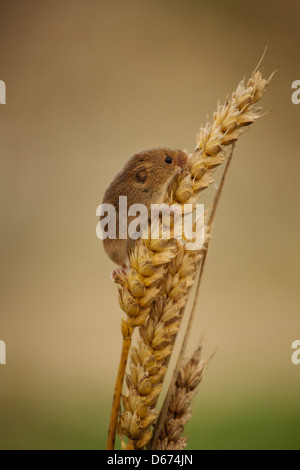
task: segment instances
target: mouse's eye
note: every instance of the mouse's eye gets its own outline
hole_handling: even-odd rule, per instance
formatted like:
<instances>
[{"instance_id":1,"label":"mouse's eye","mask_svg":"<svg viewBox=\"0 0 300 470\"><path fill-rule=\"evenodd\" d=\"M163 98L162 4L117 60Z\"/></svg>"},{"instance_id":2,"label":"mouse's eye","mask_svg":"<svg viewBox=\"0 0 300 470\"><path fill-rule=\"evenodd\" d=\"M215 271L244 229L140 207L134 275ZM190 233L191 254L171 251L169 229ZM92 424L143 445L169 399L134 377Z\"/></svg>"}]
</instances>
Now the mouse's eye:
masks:
<instances>
[{"instance_id":1,"label":"mouse's eye","mask_svg":"<svg viewBox=\"0 0 300 470\"><path fill-rule=\"evenodd\" d=\"M173 160L172 159L170 156L166 156L165 161L167 164L171 164Z\"/></svg>"}]
</instances>

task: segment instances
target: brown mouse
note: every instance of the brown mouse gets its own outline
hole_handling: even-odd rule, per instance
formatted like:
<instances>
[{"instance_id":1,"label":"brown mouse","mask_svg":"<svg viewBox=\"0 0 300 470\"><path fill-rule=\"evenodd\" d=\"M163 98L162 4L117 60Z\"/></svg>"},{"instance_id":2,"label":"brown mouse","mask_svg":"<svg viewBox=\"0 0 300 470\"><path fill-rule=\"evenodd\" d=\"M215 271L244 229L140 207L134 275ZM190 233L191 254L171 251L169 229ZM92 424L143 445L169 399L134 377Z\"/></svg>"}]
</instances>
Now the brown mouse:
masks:
<instances>
[{"instance_id":1,"label":"brown mouse","mask_svg":"<svg viewBox=\"0 0 300 470\"><path fill-rule=\"evenodd\" d=\"M126 269L128 262L128 251L134 245L134 241L128 237L125 239L119 239L119 224L122 226L122 220L119 220L119 196L127 196L127 208L134 204L143 204L150 211L151 204L162 204L165 198L168 186L175 176L186 167L188 160L186 153L180 150L172 150L165 148L157 148L143 151L133 155L127 162L122 169L115 177L104 194L103 204L110 204L114 206L116 213L116 239L107 238L103 240L105 251L112 261ZM129 216L123 223L126 224L125 230L126 234L130 220Z\"/></svg>"}]
</instances>

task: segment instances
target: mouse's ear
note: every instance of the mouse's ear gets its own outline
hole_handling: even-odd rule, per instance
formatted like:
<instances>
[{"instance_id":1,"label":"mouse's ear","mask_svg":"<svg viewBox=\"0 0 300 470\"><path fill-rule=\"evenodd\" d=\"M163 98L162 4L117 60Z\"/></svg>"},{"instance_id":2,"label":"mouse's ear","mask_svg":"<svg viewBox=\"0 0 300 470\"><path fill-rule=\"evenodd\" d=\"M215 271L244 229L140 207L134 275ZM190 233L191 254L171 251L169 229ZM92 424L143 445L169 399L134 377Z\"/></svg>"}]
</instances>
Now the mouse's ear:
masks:
<instances>
[{"instance_id":1,"label":"mouse's ear","mask_svg":"<svg viewBox=\"0 0 300 470\"><path fill-rule=\"evenodd\" d=\"M135 175L136 180L142 183L146 181L147 177L147 171L145 167L141 167L137 169Z\"/></svg>"}]
</instances>

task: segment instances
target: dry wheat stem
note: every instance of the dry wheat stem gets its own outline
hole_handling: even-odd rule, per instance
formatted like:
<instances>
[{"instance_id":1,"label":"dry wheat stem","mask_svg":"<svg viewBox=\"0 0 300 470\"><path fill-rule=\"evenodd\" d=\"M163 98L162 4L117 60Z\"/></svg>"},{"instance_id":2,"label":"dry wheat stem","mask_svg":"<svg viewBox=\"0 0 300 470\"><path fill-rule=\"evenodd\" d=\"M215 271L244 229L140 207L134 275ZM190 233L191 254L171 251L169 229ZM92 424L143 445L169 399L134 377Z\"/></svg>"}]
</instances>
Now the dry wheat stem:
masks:
<instances>
[{"instance_id":1,"label":"dry wheat stem","mask_svg":"<svg viewBox=\"0 0 300 470\"><path fill-rule=\"evenodd\" d=\"M171 240L141 240L137 242L133 251L130 255L130 269L128 274L116 280L120 285L120 305L126 314L125 327L132 329L138 326L140 335L137 348L133 348L127 381L128 391L123 398L124 409L120 419L120 431L123 448L136 449L144 448L149 442L152 436L152 427L157 418L156 404L162 385L171 352L181 321L181 313L186 303L190 289L193 284L197 267L205 252L205 248L198 252L188 252L182 242ZM241 82L229 101L222 106L218 105L212 124L200 129L197 147L190 157L188 170L173 181L165 202L184 204L197 202L199 192L212 183L212 170L224 161L224 151L226 146L235 142L246 127L259 117L259 110L254 104L261 98L271 78L267 80L256 70L246 85ZM208 230L205 237L208 244L209 236ZM130 439L126 445L124 435Z\"/></svg>"},{"instance_id":2,"label":"dry wheat stem","mask_svg":"<svg viewBox=\"0 0 300 470\"><path fill-rule=\"evenodd\" d=\"M107 446L107 450L113 450L115 445L115 440L117 423L120 409L120 404L123 382L126 369L127 361L130 347L131 343L131 334L128 334L128 336L123 336L121 355L120 359L118 372L116 381L111 413L108 435Z\"/></svg>"}]
</instances>

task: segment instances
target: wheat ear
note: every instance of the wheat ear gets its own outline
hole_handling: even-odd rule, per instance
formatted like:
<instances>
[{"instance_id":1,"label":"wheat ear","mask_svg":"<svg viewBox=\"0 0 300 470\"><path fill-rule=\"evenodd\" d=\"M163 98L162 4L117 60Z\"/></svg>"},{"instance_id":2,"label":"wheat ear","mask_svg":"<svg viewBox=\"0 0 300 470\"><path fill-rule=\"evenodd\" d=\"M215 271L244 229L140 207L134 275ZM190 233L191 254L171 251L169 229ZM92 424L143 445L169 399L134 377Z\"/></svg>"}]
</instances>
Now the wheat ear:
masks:
<instances>
[{"instance_id":1,"label":"wheat ear","mask_svg":"<svg viewBox=\"0 0 300 470\"><path fill-rule=\"evenodd\" d=\"M136 243L134 250L130 255L130 269L127 275L120 274L115 278L115 282L120 284L119 293L119 300L121 308L126 314L126 319L122 319L121 324L121 332L123 337L121 354L116 382L110 419L107 444L107 450L113 450L115 445L115 438L120 407L120 402L127 360L134 328L143 325L151 310L154 299L160 290L159 285L164 275L164 264L175 256L175 243L171 241L164 243L164 252L160 255L159 246L154 240L150 241L151 252L144 244L142 239Z\"/></svg>"},{"instance_id":2,"label":"wheat ear","mask_svg":"<svg viewBox=\"0 0 300 470\"><path fill-rule=\"evenodd\" d=\"M177 378L184 359L185 354L189 338L191 333L193 321L197 310L197 305L199 297L200 286L203 275L209 247L211 239L209 238L204 248L204 253L200 263L200 270L197 283L195 295L187 326L181 348L171 382L166 396L157 421L155 425L153 435L148 449L156 449L158 444L158 440L163 427L168 419L167 415L170 404L176 385ZM232 158L235 144L232 144L231 152L226 164L226 166L221 181L215 196L213 205L209 217L208 226L210 231L212 231L213 222L224 185L227 174Z\"/></svg>"},{"instance_id":3,"label":"wheat ear","mask_svg":"<svg viewBox=\"0 0 300 470\"><path fill-rule=\"evenodd\" d=\"M130 370L127 379L128 391L123 400L124 408L120 422L120 434L129 438L128 444L123 440L123 448L136 449L145 447L152 437L152 426L158 416L154 406L160 392L175 338L180 326L182 311L186 303L189 292L194 280L196 271L204 252L187 252L182 244L172 240L142 240L138 242L130 260L131 267L128 275L117 281L121 284L120 295L120 305L127 315L126 321L130 329L140 325L140 339L137 347L133 350ZM254 104L261 98L272 76L265 80L259 71L255 71L246 85L241 82L229 101L222 106L218 106L212 124L200 129L196 150L190 156L188 170L177 178L170 187L166 202L171 203L193 203L197 201L199 192L207 187L213 181L211 177L213 169L224 161L224 151L226 146L235 142L244 129L259 117L259 110ZM150 268L143 272L141 267Z\"/></svg>"},{"instance_id":4,"label":"wheat ear","mask_svg":"<svg viewBox=\"0 0 300 470\"><path fill-rule=\"evenodd\" d=\"M186 447L187 441L187 437L182 437L185 426L190 419L192 415L191 403L198 391L207 363L206 361L201 360L202 347L199 347L188 361L183 364L179 370L167 412L165 421L157 441L156 450L182 450Z\"/></svg>"}]
</instances>

